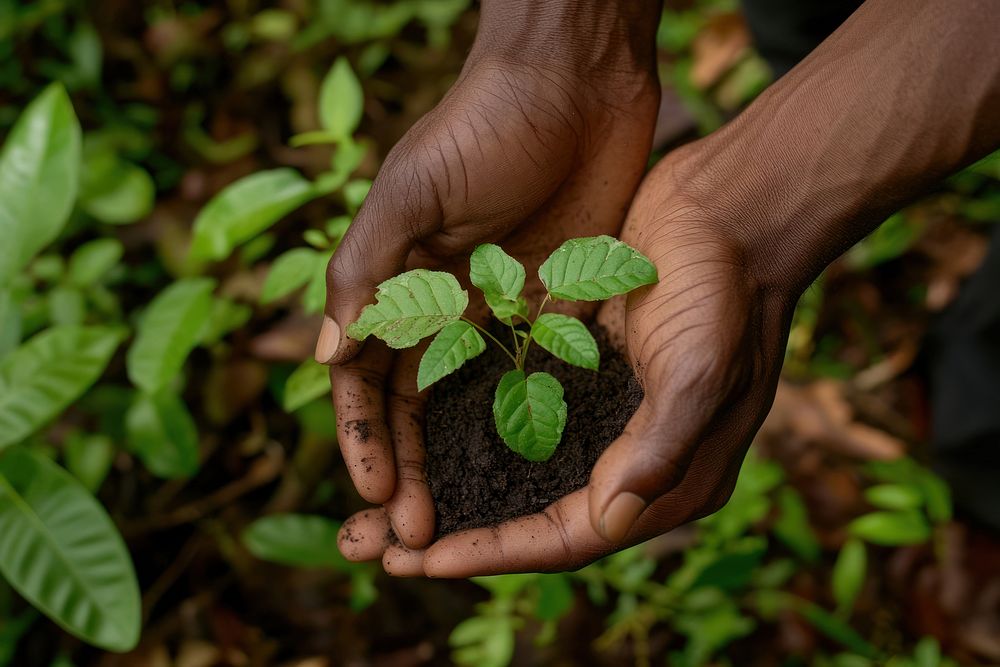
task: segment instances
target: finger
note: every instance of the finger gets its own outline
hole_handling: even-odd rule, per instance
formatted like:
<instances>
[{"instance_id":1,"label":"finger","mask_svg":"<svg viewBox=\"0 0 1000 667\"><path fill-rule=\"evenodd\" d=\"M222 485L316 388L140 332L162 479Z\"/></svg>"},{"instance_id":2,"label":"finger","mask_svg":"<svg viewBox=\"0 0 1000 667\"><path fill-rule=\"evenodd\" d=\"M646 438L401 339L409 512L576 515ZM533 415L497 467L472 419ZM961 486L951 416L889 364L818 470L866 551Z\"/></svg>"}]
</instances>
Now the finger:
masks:
<instances>
[{"instance_id":1,"label":"finger","mask_svg":"<svg viewBox=\"0 0 1000 667\"><path fill-rule=\"evenodd\" d=\"M392 436L396 465L397 482L394 494L386 504L387 511L396 533L407 548L416 549L426 546L433 539L435 523L434 507L425 472L424 427L425 396L418 391L416 377L420 359L426 346L418 346L404 351L397 355L397 361L391 378L387 409L389 426Z\"/></svg>"},{"instance_id":2,"label":"finger","mask_svg":"<svg viewBox=\"0 0 1000 667\"><path fill-rule=\"evenodd\" d=\"M368 345L359 356L341 366L332 367L330 373L337 424L338 440L344 460L356 488L364 499L375 504L385 503L392 495L397 481L391 441L386 422L384 388L386 375L391 359L389 350L382 344Z\"/></svg>"},{"instance_id":3,"label":"finger","mask_svg":"<svg viewBox=\"0 0 1000 667\"><path fill-rule=\"evenodd\" d=\"M390 155L375 181L369 194L329 263L327 273L327 298L324 318L315 352L316 361L325 364L340 364L354 357L362 344L346 335L346 327L357 319L364 306L373 302L377 285L401 272L407 257L418 240L437 229L440 224L440 209L433 184L426 171L403 157L405 150L402 145Z\"/></svg>"},{"instance_id":4,"label":"finger","mask_svg":"<svg viewBox=\"0 0 1000 667\"><path fill-rule=\"evenodd\" d=\"M338 532L338 546L341 553L347 560L358 562L380 559L389 547L391 543L391 529L387 515L382 508L371 508L354 514L345 521Z\"/></svg>"},{"instance_id":5,"label":"finger","mask_svg":"<svg viewBox=\"0 0 1000 667\"><path fill-rule=\"evenodd\" d=\"M592 471L589 487L589 513L592 525L599 534L613 542L622 540L651 502L667 493L681 482L704 430L703 412L689 412L689 404L685 396L674 396L673 400L656 403L647 396L618 439L614 441L602 455Z\"/></svg>"},{"instance_id":6,"label":"finger","mask_svg":"<svg viewBox=\"0 0 1000 667\"><path fill-rule=\"evenodd\" d=\"M390 544L382 556L382 563L384 571L391 576L400 577L413 577L424 576L423 562L425 552L421 550L411 550L400 544Z\"/></svg>"}]
</instances>

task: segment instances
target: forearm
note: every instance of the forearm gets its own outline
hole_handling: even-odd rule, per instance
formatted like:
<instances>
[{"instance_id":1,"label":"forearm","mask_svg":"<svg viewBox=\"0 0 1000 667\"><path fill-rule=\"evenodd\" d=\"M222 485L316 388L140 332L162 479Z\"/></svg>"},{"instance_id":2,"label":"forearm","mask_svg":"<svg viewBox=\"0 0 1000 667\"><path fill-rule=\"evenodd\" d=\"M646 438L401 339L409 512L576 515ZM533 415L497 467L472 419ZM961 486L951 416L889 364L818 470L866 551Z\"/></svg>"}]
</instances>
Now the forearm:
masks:
<instances>
[{"instance_id":1,"label":"forearm","mask_svg":"<svg viewBox=\"0 0 1000 667\"><path fill-rule=\"evenodd\" d=\"M1000 146L1000 3L995 0L870 0L807 59L760 97L744 114L705 143L706 160L698 181L716 183L723 192L721 203L743 218L734 233L743 237L750 255L765 257L761 280L803 290L825 265L874 228L882 220L942 178Z\"/></svg>"},{"instance_id":2,"label":"forearm","mask_svg":"<svg viewBox=\"0 0 1000 667\"><path fill-rule=\"evenodd\" d=\"M499 0L483 0L476 43L470 56L471 61L483 56L521 62L528 61L541 67L559 70L571 70L574 75L655 73L655 35L661 10L662 0Z\"/></svg>"}]
</instances>

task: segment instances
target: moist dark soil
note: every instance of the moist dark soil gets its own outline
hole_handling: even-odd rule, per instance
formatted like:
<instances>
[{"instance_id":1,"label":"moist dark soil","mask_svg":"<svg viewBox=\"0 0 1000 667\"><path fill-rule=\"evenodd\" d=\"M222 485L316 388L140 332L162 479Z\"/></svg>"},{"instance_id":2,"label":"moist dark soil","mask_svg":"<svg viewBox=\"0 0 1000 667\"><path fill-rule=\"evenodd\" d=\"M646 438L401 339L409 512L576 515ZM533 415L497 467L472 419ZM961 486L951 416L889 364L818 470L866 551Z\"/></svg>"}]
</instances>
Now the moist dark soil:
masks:
<instances>
[{"instance_id":1,"label":"moist dark soil","mask_svg":"<svg viewBox=\"0 0 1000 667\"><path fill-rule=\"evenodd\" d=\"M490 341L487 351L435 385L430 395L426 415L427 474L437 514L438 536L460 530L491 525L515 517L538 512L556 500L586 485L591 471L599 456L622 432L644 395L627 361L611 346L603 327L590 326L602 354L599 373L566 364L536 346L530 351L526 372L545 371L556 377L564 386L568 415L563 437L554 455L547 462L530 462L508 448L496 431L492 410L495 388L501 376L513 367L510 359ZM510 331L494 332L509 337Z\"/></svg>"}]
</instances>

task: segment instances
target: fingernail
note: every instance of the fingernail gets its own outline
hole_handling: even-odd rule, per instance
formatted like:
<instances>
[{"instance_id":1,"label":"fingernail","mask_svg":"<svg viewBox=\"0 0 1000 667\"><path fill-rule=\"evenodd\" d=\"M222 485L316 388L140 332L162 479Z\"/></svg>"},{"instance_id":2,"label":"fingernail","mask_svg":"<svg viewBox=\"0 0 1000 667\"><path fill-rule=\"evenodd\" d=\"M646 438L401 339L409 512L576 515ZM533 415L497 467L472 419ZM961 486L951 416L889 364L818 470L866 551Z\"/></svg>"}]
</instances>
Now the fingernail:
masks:
<instances>
[{"instance_id":1,"label":"fingernail","mask_svg":"<svg viewBox=\"0 0 1000 667\"><path fill-rule=\"evenodd\" d=\"M340 328L334 320L328 316L324 315L324 318L318 339L315 351L315 360L322 364L328 364L336 353L339 346L340 336Z\"/></svg>"},{"instance_id":2,"label":"fingernail","mask_svg":"<svg viewBox=\"0 0 1000 667\"><path fill-rule=\"evenodd\" d=\"M646 507L645 501L636 494L629 492L621 492L608 505L601 518L601 528L605 538L612 542L619 542L625 537L639 516Z\"/></svg>"}]
</instances>

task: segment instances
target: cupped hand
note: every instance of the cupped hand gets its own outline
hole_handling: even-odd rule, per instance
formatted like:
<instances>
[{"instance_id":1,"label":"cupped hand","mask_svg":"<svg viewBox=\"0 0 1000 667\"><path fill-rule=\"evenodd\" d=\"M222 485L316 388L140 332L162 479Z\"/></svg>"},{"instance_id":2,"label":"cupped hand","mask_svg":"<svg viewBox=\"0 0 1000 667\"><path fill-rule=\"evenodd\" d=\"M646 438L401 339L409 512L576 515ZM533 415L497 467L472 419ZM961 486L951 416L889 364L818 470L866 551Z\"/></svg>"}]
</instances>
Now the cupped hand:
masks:
<instances>
[{"instance_id":1,"label":"cupped hand","mask_svg":"<svg viewBox=\"0 0 1000 667\"><path fill-rule=\"evenodd\" d=\"M633 62L629 68L593 62L579 67L573 58L550 60L495 55L489 45L474 48L460 77L443 101L412 128L387 156L368 197L329 264L326 314L317 346L316 360L330 365L340 447L358 492L369 502L386 504L404 544L423 547L433 534L433 514L420 509L430 502L423 476L422 401L412 377L421 349L394 353L373 339L363 345L345 336L346 328L374 298L377 284L407 269L419 267L449 270L460 276L468 275L468 256L477 243L498 242L526 265L529 275L566 238L618 232L645 167L659 98L651 63ZM536 281L526 286L529 301L542 290Z\"/></svg>"},{"instance_id":2,"label":"cupped hand","mask_svg":"<svg viewBox=\"0 0 1000 667\"><path fill-rule=\"evenodd\" d=\"M772 402L780 369L794 295L762 286L771 282L758 280L757 260L745 252L738 214L721 211L708 185L711 171L702 167L705 151L698 142L668 156L646 178L629 213L621 238L647 255L658 267L660 283L629 294L626 304L607 302L597 317L620 339L645 392L644 400L622 434L598 460L588 486L565 497L538 514L507 521L495 527L468 530L443 537L424 549L414 549L396 516L432 513L428 496L395 499L396 507L370 509L347 520L340 545L347 558L362 560L380 558L389 574L456 577L530 571L558 571L578 568L598 558L663 533L719 509L731 495L744 455ZM411 434L413 461L422 461L421 434L415 430ZM422 474L401 465L400 476ZM403 543L390 539L392 524ZM413 370L401 369L399 379L406 384L405 376Z\"/></svg>"}]
</instances>

